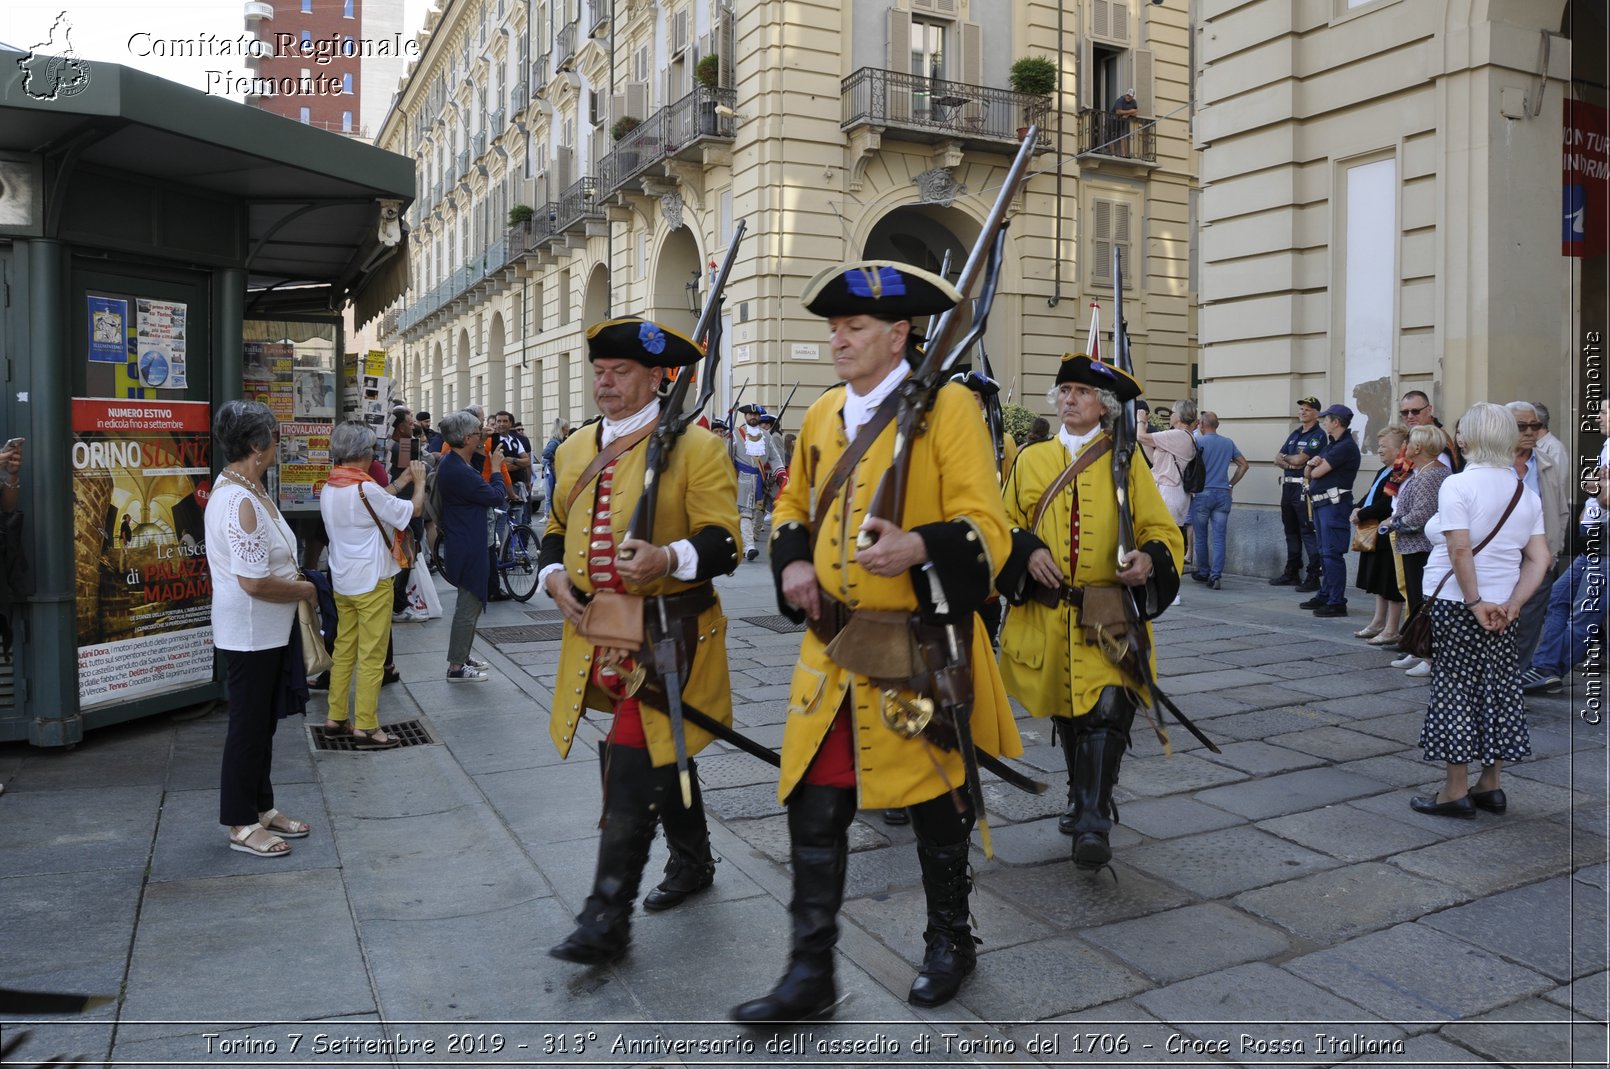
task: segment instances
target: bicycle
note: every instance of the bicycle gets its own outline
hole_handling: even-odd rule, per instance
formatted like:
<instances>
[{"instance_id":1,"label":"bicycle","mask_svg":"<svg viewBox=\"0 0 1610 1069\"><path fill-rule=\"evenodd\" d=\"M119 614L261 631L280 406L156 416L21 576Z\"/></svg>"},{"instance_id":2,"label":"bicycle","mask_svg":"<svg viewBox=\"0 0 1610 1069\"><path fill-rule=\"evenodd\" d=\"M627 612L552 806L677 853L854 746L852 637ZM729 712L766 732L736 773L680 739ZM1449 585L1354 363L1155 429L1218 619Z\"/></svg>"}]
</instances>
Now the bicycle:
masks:
<instances>
[{"instance_id":1,"label":"bicycle","mask_svg":"<svg viewBox=\"0 0 1610 1069\"><path fill-rule=\"evenodd\" d=\"M492 529L491 556L497 579L511 598L522 603L529 601L536 591L538 574L537 559L540 543L538 535L525 523L517 522L520 505L516 502L512 506L496 509ZM435 571L441 572L447 553L446 539L439 536L429 561Z\"/></svg>"}]
</instances>

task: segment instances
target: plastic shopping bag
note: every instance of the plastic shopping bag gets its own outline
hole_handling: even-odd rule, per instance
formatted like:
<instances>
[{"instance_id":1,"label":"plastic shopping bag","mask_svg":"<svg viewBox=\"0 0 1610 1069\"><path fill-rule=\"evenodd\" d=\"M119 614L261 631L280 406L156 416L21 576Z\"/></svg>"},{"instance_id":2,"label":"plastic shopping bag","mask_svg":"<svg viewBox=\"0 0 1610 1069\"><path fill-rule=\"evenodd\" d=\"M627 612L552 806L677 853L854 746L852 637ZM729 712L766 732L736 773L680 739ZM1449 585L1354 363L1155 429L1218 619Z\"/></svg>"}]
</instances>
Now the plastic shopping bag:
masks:
<instances>
[{"instance_id":1,"label":"plastic shopping bag","mask_svg":"<svg viewBox=\"0 0 1610 1069\"><path fill-rule=\"evenodd\" d=\"M441 618L443 614L442 604L434 583L434 578L428 570L424 553L422 550L415 561L405 593L409 606L417 612L423 612L431 619Z\"/></svg>"}]
</instances>

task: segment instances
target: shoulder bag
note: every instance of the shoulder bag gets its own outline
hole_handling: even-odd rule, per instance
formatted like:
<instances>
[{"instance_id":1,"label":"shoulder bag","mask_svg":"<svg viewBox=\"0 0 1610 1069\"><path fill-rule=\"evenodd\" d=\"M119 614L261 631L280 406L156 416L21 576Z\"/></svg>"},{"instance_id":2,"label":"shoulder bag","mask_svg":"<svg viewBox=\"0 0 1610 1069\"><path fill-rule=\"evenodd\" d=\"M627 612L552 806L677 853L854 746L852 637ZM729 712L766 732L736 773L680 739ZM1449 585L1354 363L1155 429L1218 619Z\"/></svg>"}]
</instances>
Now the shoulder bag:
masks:
<instances>
[{"instance_id":1,"label":"shoulder bag","mask_svg":"<svg viewBox=\"0 0 1610 1069\"><path fill-rule=\"evenodd\" d=\"M382 522L362 492L362 484L358 483L357 488L358 496L382 535L382 542L387 545L393 558L401 569L410 569L418 549L413 544L412 534L403 529L391 532Z\"/></svg>"},{"instance_id":2,"label":"shoulder bag","mask_svg":"<svg viewBox=\"0 0 1610 1069\"><path fill-rule=\"evenodd\" d=\"M1454 575L1450 559L1450 570L1439 583L1430 597L1423 600L1416 612L1402 629L1397 648L1402 652L1422 658L1430 658L1433 653L1430 608L1447 582ZM1490 542L1503 527L1518 504L1524 490L1524 484L1518 484L1514 495L1497 525L1472 551L1473 557Z\"/></svg>"},{"instance_id":3,"label":"shoulder bag","mask_svg":"<svg viewBox=\"0 0 1610 1069\"><path fill-rule=\"evenodd\" d=\"M297 631L299 636L305 671L308 679L312 679L330 670L333 660L322 636L317 608L304 599L299 599L296 604ZM270 514L269 520L287 547L289 556L299 581L308 581L301 568L296 565L297 557L294 543L287 541L277 519Z\"/></svg>"}]
</instances>

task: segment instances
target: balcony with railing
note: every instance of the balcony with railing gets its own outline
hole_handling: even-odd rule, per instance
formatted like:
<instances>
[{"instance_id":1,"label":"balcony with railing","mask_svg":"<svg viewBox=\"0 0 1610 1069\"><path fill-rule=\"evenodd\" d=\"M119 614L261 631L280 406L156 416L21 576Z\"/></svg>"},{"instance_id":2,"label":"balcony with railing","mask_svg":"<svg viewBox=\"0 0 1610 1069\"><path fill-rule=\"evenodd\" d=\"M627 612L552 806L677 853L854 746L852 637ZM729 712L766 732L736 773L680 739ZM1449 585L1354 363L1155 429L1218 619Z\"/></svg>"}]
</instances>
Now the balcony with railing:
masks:
<instances>
[{"instance_id":1,"label":"balcony with railing","mask_svg":"<svg viewBox=\"0 0 1610 1069\"><path fill-rule=\"evenodd\" d=\"M468 174L471 157L469 150L467 149L461 151L457 154L456 161L457 166L456 173L456 178L462 178Z\"/></svg>"},{"instance_id":2,"label":"balcony with railing","mask_svg":"<svg viewBox=\"0 0 1610 1069\"><path fill-rule=\"evenodd\" d=\"M641 188L641 178L651 166L669 158L694 158L704 142L730 143L735 137L736 121L732 111L736 91L729 89L711 89L700 86L679 100L659 110L616 142L614 149L598 162L597 173L600 195L607 196L623 189L634 190Z\"/></svg>"},{"instance_id":3,"label":"balcony with railing","mask_svg":"<svg viewBox=\"0 0 1610 1069\"><path fill-rule=\"evenodd\" d=\"M517 116L524 112L529 102L527 81L521 80L514 83L511 88L509 100L509 108L512 115Z\"/></svg>"},{"instance_id":4,"label":"balcony with railing","mask_svg":"<svg viewBox=\"0 0 1610 1069\"><path fill-rule=\"evenodd\" d=\"M506 119L507 114L504 108L500 106L490 110L488 129L491 137L494 141L502 135L507 124Z\"/></svg>"},{"instance_id":5,"label":"balcony with railing","mask_svg":"<svg viewBox=\"0 0 1610 1069\"><path fill-rule=\"evenodd\" d=\"M612 0L585 0L583 15L589 37L604 37L609 31Z\"/></svg>"},{"instance_id":6,"label":"balcony with railing","mask_svg":"<svg viewBox=\"0 0 1610 1069\"><path fill-rule=\"evenodd\" d=\"M1021 140L1020 130L1032 124L1043 122L1050 109L1049 98L960 82L923 77L875 68L861 68L842 82L842 129L849 130L868 125L897 131L906 139L931 143L952 140L994 148Z\"/></svg>"},{"instance_id":7,"label":"balcony with railing","mask_svg":"<svg viewBox=\"0 0 1610 1069\"><path fill-rule=\"evenodd\" d=\"M475 134L472 139L473 151L472 158L477 160L486 154L488 139L487 132L483 131Z\"/></svg>"},{"instance_id":8,"label":"balcony with railing","mask_svg":"<svg viewBox=\"0 0 1610 1069\"><path fill-rule=\"evenodd\" d=\"M1082 109L1078 116L1080 135L1080 156L1091 159L1121 161L1147 167L1156 165L1157 157L1155 120L1139 117L1120 117L1097 109Z\"/></svg>"},{"instance_id":9,"label":"balcony with railing","mask_svg":"<svg viewBox=\"0 0 1610 1069\"><path fill-rule=\"evenodd\" d=\"M550 60L548 56L544 55L533 60L531 64L531 82L533 96L544 96L550 79Z\"/></svg>"},{"instance_id":10,"label":"balcony with railing","mask_svg":"<svg viewBox=\"0 0 1610 1069\"><path fill-rule=\"evenodd\" d=\"M557 35L555 51L556 70L561 71L569 70L574 64L578 46L578 39L580 35L579 22L573 21L562 28Z\"/></svg>"},{"instance_id":11,"label":"balcony with railing","mask_svg":"<svg viewBox=\"0 0 1610 1069\"><path fill-rule=\"evenodd\" d=\"M587 176L576 181L563 192L558 203L555 219L555 235L571 231L589 221L603 219L604 214L597 195L597 181L595 177Z\"/></svg>"}]
</instances>

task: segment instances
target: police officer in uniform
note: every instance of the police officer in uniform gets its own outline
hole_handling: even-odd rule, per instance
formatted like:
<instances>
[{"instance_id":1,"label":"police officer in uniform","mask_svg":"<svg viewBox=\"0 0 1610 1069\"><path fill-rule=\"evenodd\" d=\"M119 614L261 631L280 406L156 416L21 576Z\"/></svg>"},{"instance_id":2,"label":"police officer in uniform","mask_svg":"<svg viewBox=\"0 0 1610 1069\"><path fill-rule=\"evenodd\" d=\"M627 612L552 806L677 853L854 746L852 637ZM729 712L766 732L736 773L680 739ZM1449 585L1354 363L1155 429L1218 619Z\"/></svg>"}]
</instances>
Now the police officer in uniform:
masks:
<instances>
[{"instance_id":1,"label":"police officer in uniform","mask_svg":"<svg viewBox=\"0 0 1610 1069\"><path fill-rule=\"evenodd\" d=\"M1346 555L1350 547L1350 517L1353 507L1352 489L1361 463L1361 452L1350 431L1353 411L1344 404L1332 404L1321 413L1321 425L1328 438L1320 453L1306 462L1304 470L1308 480L1308 489L1321 556L1321 585L1314 597L1298 604L1322 617L1345 617L1347 613L1346 580Z\"/></svg>"},{"instance_id":2,"label":"police officer in uniform","mask_svg":"<svg viewBox=\"0 0 1610 1069\"><path fill-rule=\"evenodd\" d=\"M597 324L587 332L588 356L595 373L594 396L603 419L572 434L555 453L555 489L539 557L541 584L565 615L563 637L549 731L560 754L567 757L585 708L613 714L603 751L604 817L594 884L571 935L549 951L553 957L586 965L614 960L630 942L630 918L657 821L663 823L670 852L665 879L644 901L645 909L667 909L712 884L714 863L694 767L693 806L683 807L672 732L660 680L643 645L655 635L626 636L634 610L639 631L646 615L651 630L658 627L658 598L663 597L675 639L686 702L728 725L732 717L723 610L710 580L736 569L738 554L734 477L720 440L699 426L688 426L659 477L658 515L646 541L626 538L626 528L643 490L648 439L660 415L659 389L668 369L695 364L703 355L690 339L652 322L627 317ZM689 724L685 729L687 752L696 755L712 737Z\"/></svg>"},{"instance_id":3,"label":"police officer in uniform","mask_svg":"<svg viewBox=\"0 0 1610 1069\"><path fill-rule=\"evenodd\" d=\"M1055 438L1023 448L1003 490L1006 513L1013 526L1013 551L999 577L999 589L1013 605L1002 632L1002 671L1008 692L1036 717L1052 717L1068 768L1069 805L1057 827L1073 838L1072 858L1081 869L1099 869L1110 860L1109 832L1116 819L1111 797L1136 710L1135 692L1142 682L1112 663L1100 647L1098 630L1123 623L1121 597L1133 597L1143 622L1159 615L1177 595L1183 538L1144 463L1132 463L1128 475L1135 543L1120 570L1115 486L1110 453L1112 421L1122 417L1121 404L1141 394L1141 384L1122 371L1081 354L1064 356L1052 395L1062 424Z\"/></svg>"},{"instance_id":4,"label":"police officer in uniform","mask_svg":"<svg viewBox=\"0 0 1610 1069\"><path fill-rule=\"evenodd\" d=\"M1304 494L1304 469L1307 463L1323 449L1327 440L1325 433L1318 425L1320 403L1316 397L1308 396L1298 400L1299 426L1288 436L1275 460L1280 472L1281 494L1281 518L1285 534L1287 553L1285 567L1281 575L1270 580L1270 585L1283 586L1295 585L1299 592L1317 591L1319 587L1320 559L1316 534ZM1307 580L1302 578L1302 563L1305 550L1308 558Z\"/></svg>"},{"instance_id":5,"label":"police officer in uniform","mask_svg":"<svg viewBox=\"0 0 1610 1069\"><path fill-rule=\"evenodd\" d=\"M834 367L847 388L828 390L806 413L799 433L792 476L776 508L770 555L783 613L808 623L793 680L784 737L779 797L788 807L793 883L790 967L772 992L734 1008L734 1019L745 1022L800 1020L830 1013L836 1001L833 958L846 873L849 827L858 809L909 808L927 903L926 954L907 1000L933 1007L952 999L977 962L969 921L968 846L974 815L955 738L943 738L939 714L921 733L907 734L933 687L926 668L950 624L969 659L973 693L970 733L978 750L1015 757L1022 749L987 639L975 616L1010 545L991 452L976 406L965 389L946 383L938 390L925 433L912 439L907 493L900 525L868 514L881 475L895 464L896 427L879 416L879 407L911 373L904 359L911 317L940 313L961 299L955 288L933 274L886 261L867 261L830 269L813 278L802 298L808 311L828 319ZM870 547L857 545L862 531L876 539Z\"/></svg>"}]
</instances>

